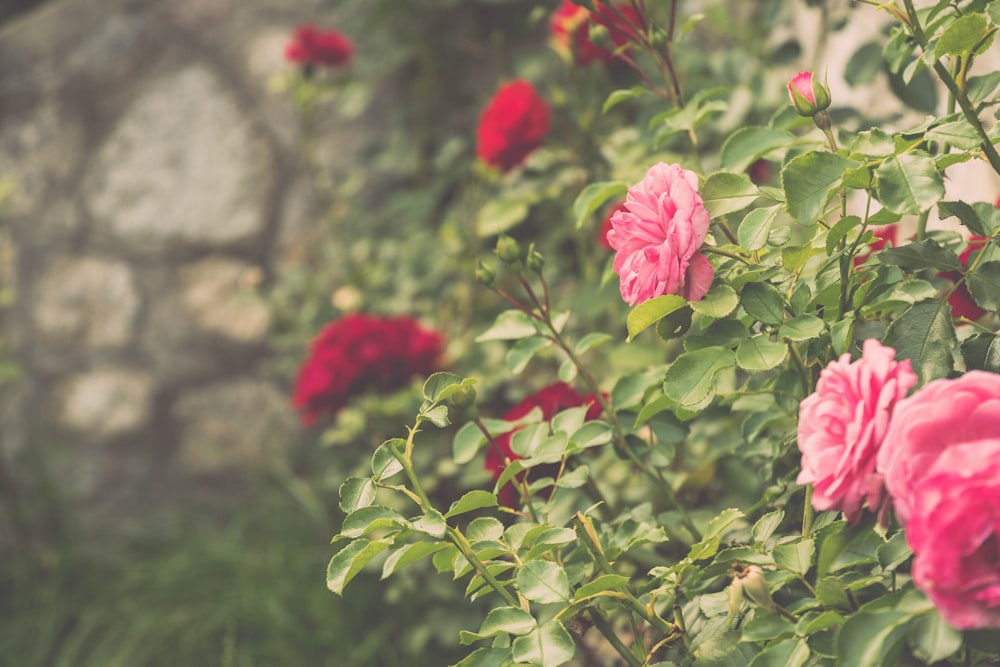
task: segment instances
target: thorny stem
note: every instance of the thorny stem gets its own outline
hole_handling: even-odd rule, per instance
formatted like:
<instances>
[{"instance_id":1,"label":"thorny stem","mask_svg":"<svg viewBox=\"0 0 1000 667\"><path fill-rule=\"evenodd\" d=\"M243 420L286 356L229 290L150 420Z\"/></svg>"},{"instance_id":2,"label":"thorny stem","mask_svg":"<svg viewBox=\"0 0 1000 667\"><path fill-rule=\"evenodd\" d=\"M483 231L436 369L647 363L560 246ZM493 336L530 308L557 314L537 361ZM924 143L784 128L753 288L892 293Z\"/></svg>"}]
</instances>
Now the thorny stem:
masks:
<instances>
[{"instance_id":1,"label":"thorny stem","mask_svg":"<svg viewBox=\"0 0 1000 667\"><path fill-rule=\"evenodd\" d=\"M617 635L605 616L597 607L590 607L588 610L595 626L613 647L631 667L642 667L642 663L622 641Z\"/></svg>"},{"instance_id":2,"label":"thorny stem","mask_svg":"<svg viewBox=\"0 0 1000 667\"><path fill-rule=\"evenodd\" d=\"M981 148L996 173L1000 174L1000 155L997 151L972 105L965 91L958 83L941 61L935 58L933 67L938 76L958 103L965 117L976 130L981 139ZM927 44L927 38L920 23L912 0L903 0L909 20L906 24L922 48L926 50Z\"/></svg>"},{"instance_id":3,"label":"thorny stem","mask_svg":"<svg viewBox=\"0 0 1000 667\"><path fill-rule=\"evenodd\" d=\"M504 463L505 467L510 465L512 461L499 445L494 437L479 417L476 417L473 422L485 436L490 447L494 449L500 458ZM531 503L530 493L525 475L522 475L517 485L522 498L522 502L527 507L533 521L538 523L538 518Z\"/></svg>"}]
</instances>

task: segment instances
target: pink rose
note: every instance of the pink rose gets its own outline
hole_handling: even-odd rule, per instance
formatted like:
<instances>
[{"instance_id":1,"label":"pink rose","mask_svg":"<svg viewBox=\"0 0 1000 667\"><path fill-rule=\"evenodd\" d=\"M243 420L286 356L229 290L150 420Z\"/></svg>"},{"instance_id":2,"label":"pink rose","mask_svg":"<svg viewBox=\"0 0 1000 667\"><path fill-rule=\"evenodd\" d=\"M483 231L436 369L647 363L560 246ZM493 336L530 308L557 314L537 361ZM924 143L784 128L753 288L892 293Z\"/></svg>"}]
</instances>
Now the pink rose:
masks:
<instances>
[{"instance_id":1,"label":"pink rose","mask_svg":"<svg viewBox=\"0 0 1000 667\"><path fill-rule=\"evenodd\" d=\"M951 449L957 445L979 440L1000 438L1000 375L982 371L971 371L958 378L934 380L896 406L884 445L878 455L877 468L892 499L895 515L905 527L913 513L916 487L946 451L950 457Z\"/></svg>"},{"instance_id":2,"label":"pink rose","mask_svg":"<svg viewBox=\"0 0 1000 667\"><path fill-rule=\"evenodd\" d=\"M641 182L629 188L624 208L613 214L607 240L616 253L612 266L620 278L621 296L630 306L664 294L677 294L690 301L701 299L711 286L714 271L707 258L698 252L707 235L710 219L698 190L698 176L676 164L670 165L661 162L651 167Z\"/></svg>"},{"instance_id":3,"label":"pink rose","mask_svg":"<svg viewBox=\"0 0 1000 667\"><path fill-rule=\"evenodd\" d=\"M1000 440L994 428L994 437L950 446L946 456L938 457L913 490L910 520L906 528L907 540L915 554L912 572L915 585L926 593L937 607L945 621L959 629L1000 628L1000 520Z\"/></svg>"},{"instance_id":4,"label":"pink rose","mask_svg":"<svg viewBox=\"0 0 1000 667\"><path fill-rule=\"evenodd\" d=\"M797 479L797 484L814 484L812 504L819 511L841 509L851 524L858 519L865 500L869 509L876 510L882 501L882 483L876 472L876 458L886 437L895 408L917 381L909 360L894 362L895 351L873 339L865 340L861 358L852 364L848 353L831 363L821 372L816 391L799 404L798 445L802 453L802 469Z\"/></svg>"},{"instance_id":5,"label":"pink rose","mask_svg":"<svg viewBox=\"0 0 1000 667\"><path fill-rule=\"evenodd\" d=\"M805 71L797 74L790 80L787 86L791 103L800 115L808 117L814 116L819 112L828 108L832 102L830 92L826 85L816 80L811 72Z\"/></svg>"}]
</instances>

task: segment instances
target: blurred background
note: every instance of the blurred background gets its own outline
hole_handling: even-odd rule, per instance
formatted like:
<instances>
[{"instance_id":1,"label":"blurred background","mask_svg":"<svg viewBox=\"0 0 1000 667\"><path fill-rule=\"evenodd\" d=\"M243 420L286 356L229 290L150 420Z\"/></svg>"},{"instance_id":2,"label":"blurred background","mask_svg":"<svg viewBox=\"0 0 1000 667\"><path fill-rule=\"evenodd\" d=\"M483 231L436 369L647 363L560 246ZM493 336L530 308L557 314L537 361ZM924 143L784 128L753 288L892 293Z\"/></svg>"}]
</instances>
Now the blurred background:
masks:
<instances>
[{"instance_id":1,"label":"blurred background","mask_svg":"<svg viewBox=\"0 0 1000 667\"><path fill-rule=\"evenodd\" d=\"M479 375L483 414L496 415L557 373L551 358L516 383L505 381L503 344L475 345L472 340L504 305L474 282L475 261L499 230L538 242L558 280L556 300L574 313L579 331L608 331L617 342L596 362L612 381L641 371L665 355L662 346L623 345L625 309L607 272L608 253L596 242L599 220L577 233L572 199L588 181L618 179L632 183L656 159L678 159L687 149L683 137L648 122L663 106L656 98L597 114L609 92L641 83L627 67L573 69L549 46L549 19L559 0L8 0L0 2L0 563L0 666L137 667L160 665L447 665L465 655L456 638L470 616L461 588L423 562L386 582L366 572L338 599L323 586L331 536L339 525L338 486L348 474L363 474L376 444L401 434L419 406L419 383L388 396L365 396L320 426L304 429L289 402L296 371L318 327L349 310L412 315L446 333L448 366ZM900 106L863 86L885 91L895 84L866 40L880 29L871 21L844 46L813 39L817 31L844 36L850 2L682 2L685 17L700 12L676 61L692 90L723 86L727 104L709 112L716 126L699 138L707 155L737 126L764 123L785 104L788 75L833 53L854 80L830 77L843 89L856 87L868 119L891 120ZM553 107L553 139L501 185L474 166L475 122L499 81L530 78ZM283 53L294 27L307 22L338 29L355 41L350 71L304 79ZM487 485L488 475L475 464L461 471L448 463L449 431L428 437L425 474L436 497L455 498L459 489ZM710 475L691 494L733 487L721 444ZM917 80L896 92L918 108L935 109L936 91ZM753 177L775 185L780 156ZM858 114L835 100L838 121L849 123Z\"/></svg>"}]
</instances>

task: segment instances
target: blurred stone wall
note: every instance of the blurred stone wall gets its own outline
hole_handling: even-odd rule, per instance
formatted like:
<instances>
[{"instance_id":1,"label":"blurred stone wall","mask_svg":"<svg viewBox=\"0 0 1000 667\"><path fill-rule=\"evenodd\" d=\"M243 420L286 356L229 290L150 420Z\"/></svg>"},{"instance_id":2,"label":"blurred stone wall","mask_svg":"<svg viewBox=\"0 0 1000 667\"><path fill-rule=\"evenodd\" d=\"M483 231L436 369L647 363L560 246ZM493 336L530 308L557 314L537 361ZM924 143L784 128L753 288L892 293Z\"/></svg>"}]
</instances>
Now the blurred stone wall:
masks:
<instances>
[{"instance_id":1,"label":"blurred stone wall","mask_svg":"<svg viewBox=\"0 0 1000 667\"><path fill-rule=\"evenodd\" d=\"M213 473L259 461L297 438L298 424L288 405L287 380L272 380L259 371L271 317L259 291L282 265L293 260L315 216L296 154L296 117L287 98L271 89L274 78L289 69L282 52L292 27L304 20L332 24L328 4L318 0L55 0L0 26L0 178L12 180L13 192L1 214L0 291L14 297L13 305L0 312L1 351L21 368L23 378L0 394L0 433L4 452L13 459L28 446L63 451L51 463L67 497L113 505L144 495L155 503L156 489L179 475ZM353 131L324 128L325 136L347 156Z\"/></svg>"}]
</instances>

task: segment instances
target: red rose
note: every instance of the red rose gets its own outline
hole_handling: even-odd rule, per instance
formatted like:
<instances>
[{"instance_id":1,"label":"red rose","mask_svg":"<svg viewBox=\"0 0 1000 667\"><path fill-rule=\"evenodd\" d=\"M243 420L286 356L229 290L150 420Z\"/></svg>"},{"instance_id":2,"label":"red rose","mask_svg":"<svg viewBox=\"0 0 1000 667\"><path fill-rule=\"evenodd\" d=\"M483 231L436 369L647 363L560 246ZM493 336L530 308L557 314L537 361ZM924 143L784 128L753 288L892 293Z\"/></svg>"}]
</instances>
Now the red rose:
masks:
<instances>
[{"instance_id":1,"label":"red rose","mask_svg":"<svg viewBox=\"0 0 1000 667\"><path fill-rule=\"evenodd\" d=\"M896 224L884 225L886 226L871 228L876 240L868 245L866 249L856 255L853 260L853 267L858 267L865 263L873 254L883 249L890 242L894 248L898 244L897 235L898 230Z\"/></svg>"},{"instance_id":2,"label":"red rose","mask_svg":"<svg viewBox=\"0 0 1000 667\"><path fill-rule=\"evenodd\" d=\"M334 414L347 404L353 395L367 391L388 392L402 387L414 376L428 375L437 370L443 347L443 337L438 333L424 328L408 316L382 317L351 313L325 326L311 343L309 354L299 371L292 401L294 407L300 411L303 424L308 426L323 414Z\"/></svg>"},{"instance_id":3,"label":"red rose","mask_svg":"<svg viewBox=\"0 0 1000 667\"><path fill-rule=\"evenodd\" d=\"M963 282L948 298L953 318L959 318L963 317L974 321L979 319L987 312L976 304L968 290L967 284ZM968 266L969 258L974 251L978 251L985 246L988 239L975 235L970 238L967 246L960 255L959 259L963 266ZM938 276L955 282L960 279L962 274L956 271L939 273Z\"/></svg>"},{"instance_id":4,"label":"red rose","mask_svg":"<svg viewBox=\"0 0 1000 667\"><path fill-rule=\"evenodd\" d=\"M525 416L536 407L541 409L543 419L548 420L560 411L584 405L590 406L585 416L587 420L595 419L601 412L601 405L593 394L582 396L571 386L559 381L542 389L510 408L503 416L504 421L515 421ZM494 480L498 480L506 467L504 456L512 461L521 458L511 450L511 441L514 431L499 435L495 439L503 455L491 446L487 447L484 467L492 476ZM499 492L500 503L508 507L514 507L518 505L519 492L510 481ZM525 473L521 473L517 476L518 480Z\"/></svg>"},{"instance_id":5,"label":"red rose","mask_svg":"<svg viewBox=\"0 0 1000 667\"><path fill-rule=\"evenodd\" d=\"M520 164L534 150L541 144L549 129L549 107L530 83L523 80L516 80L501 87L483 111L479 120L477 156L488 165L505 172Z\"/></svg>"},{"instance_id":6,"label":"red rose","mask_svg":"<svg viewBox=\"0 0 1000 667\"><path fill-rule=\"evenodd\" d=\"M615 58L612 52L593 43L590 39L592 25L599 25L607 29L611 42L617 48L627 44L642 22L630 4L619 4L614 9L599 2L595 3L595 13L568 0L564 0L553 15L550 24L552 41L556 49L570 58L577 67L584 67L596 61L607 63Z\"/></svg>"},{"instance_id":7,"label":"red rose","mask_svg":"<svg viewBox=\"0 0 1000 667\"><path fill-rule=\"evenodd\" d=\"M335 30L324 30L312 24L305 24L297 27L290 42L285 47L285 57L292 62L307 67L316 66L335 67L349 64L353 56L353 46L351 40L341 33Z\"/></svg>"}]
</instances>

